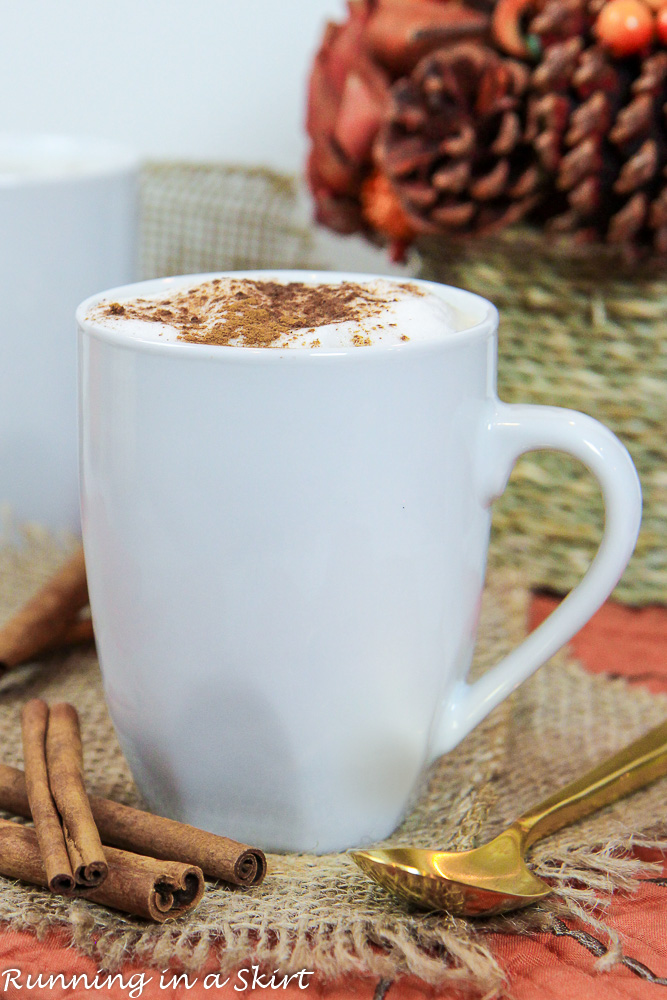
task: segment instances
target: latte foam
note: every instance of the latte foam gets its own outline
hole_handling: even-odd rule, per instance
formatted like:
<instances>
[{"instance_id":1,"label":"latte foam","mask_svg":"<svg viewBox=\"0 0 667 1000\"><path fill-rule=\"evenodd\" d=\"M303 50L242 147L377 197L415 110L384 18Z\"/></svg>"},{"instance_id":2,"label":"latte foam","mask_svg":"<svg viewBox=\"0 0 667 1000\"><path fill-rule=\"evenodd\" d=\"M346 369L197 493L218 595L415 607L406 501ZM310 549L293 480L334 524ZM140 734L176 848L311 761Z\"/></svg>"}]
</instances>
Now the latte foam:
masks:
<instances>
[{"instance_id":1,"label":"latte foam","mask_svg":"<svg viewBox=\"0 0 667 1000\"><path fill-rule=\"evenodd\" d=\"M457 330L455 312L444 299L416 284L377 279L366 282L347 281L332 283L283 282L270 279L223 277L183 286L151 296L106 301L92 308L87 317L106 328L117 330L140 341L184 342L245 348L314 349L397 345L408 341L432 340Z\"/></svg>"}]
</instances>

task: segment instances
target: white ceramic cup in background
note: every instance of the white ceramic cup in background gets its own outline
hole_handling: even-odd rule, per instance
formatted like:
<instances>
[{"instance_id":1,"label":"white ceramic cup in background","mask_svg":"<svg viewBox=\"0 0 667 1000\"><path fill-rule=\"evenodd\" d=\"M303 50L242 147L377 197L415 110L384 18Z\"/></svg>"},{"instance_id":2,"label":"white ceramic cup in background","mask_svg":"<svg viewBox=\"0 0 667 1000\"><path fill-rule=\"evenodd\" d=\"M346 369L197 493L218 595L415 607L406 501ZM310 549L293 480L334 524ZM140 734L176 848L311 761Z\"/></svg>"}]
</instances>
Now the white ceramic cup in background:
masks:
<instances>
[{"instance_id":1,"label":"white ceramic cup in background","mask_svg":"<svg viewBox=\"0 0 667 1000\"><path fill-rule=\"evenodd\" d=\"M419 281L456 308L463 328L431 340L370 347L271 349L141 341L85 318L96 301L169 291L199 278L190 276L143 283L94 297L79 308L83 534L93 616L109 710L138 785L152 809L263 847L323 852L371 842L387 835L399 820L424 765L453 746L580 628L610 593L632 553L640 521L641 493L628 453L611 432L589 417L566 409L503 404L496 396L497 311L474 293ZM501 493L518 455L538 448L562 449L584 461L599 479L606 501L606 532L596 559L578 587L522 645L475 684L467 683L484 577L492 499ZM307 281L367 280L370 276L306 272L254 272L245 276Z\"/></svg>"},{"instance_id":2,"label":"white ceramic cup in background","mask_svg":"<svg viewBox=\"0 0 667 1000\"><path fill-rule=\"evenodd\" d=\"M37 521L52 528L80 531L78 485L76 410L76 337L71 315L82 298L103 287L136 279L138 196L138 161L131 152L104 141L53 136L0 135L0 507L10 512L13 522Z\"/></svg>"}]
</instances>

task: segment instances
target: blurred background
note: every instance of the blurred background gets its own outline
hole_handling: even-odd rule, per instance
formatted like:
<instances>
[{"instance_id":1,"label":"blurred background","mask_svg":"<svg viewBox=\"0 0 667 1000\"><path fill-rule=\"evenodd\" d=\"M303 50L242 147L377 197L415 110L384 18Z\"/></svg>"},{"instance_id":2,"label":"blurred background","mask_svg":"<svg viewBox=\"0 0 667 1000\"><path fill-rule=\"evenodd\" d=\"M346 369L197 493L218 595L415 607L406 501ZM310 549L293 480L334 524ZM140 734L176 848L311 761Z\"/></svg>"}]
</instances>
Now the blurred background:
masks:
<instances>
[{"instance_id":1,"label":"blurred background","mask_svg":"<svg viewBox=\"0 0 667 1000\"><path fill-rule=\"evenodd\" d=\"M101 133L134 146L141 155L153 158L193 158L260 163L286 170L300 169L306 148L303 122L308 66L328 17L340 18L345 9L343 0L299 0L288 5L269 0L139 0L67 0L66 4L45 0L24 0L19 4L5 4L0 44L0 130L52 131L97 136Z\"/></svg>"},{"instance_id":2,"label":"blurred background","mask_svg":"<svg viewBox=\"0 0 667 1000\"><path fill-rule=\"evenodd\" d=\"M328 19L343 20L346 8L344 0L293 0L288 5L269 0L139 0L70 0L60 5L48 0L25 0L20 4L6 4L0 41L0 132L47 132L114 139L133 147L142 159L208 161L266 166L285 173L302 175L307 146L304 124L308 72ZM400 272L385 255L358 238L341 239L321 229L315 234L317 259L328 266ZM302 189L298 203L298 218L307 222L313 211Z\"/></svg>"}]
</instances>

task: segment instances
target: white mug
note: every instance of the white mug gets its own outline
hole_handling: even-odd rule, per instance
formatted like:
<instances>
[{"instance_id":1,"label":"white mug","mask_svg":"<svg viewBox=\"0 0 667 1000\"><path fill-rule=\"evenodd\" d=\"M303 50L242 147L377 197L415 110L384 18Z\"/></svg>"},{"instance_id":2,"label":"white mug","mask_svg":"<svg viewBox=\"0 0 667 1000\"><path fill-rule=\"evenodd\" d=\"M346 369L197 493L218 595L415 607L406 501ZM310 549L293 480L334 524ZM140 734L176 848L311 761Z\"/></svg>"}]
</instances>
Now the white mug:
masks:
<instances>
[{"instance_id":1,"label":"white mug","mask_svg":"<svg viewBox=\"0 0 667 1000\"><path fill-rule=\"evenodd\" d=\"M131 285L88 300L77 313L80 330L81 471L83 532L92 610L108 706L138 787L153 810L268 849L325 852L377 841L395 828L426 763L449 750L578 630L612 591L632 552L640 523L641 491L629 454L611 432L590 417L564 409L503 404L496 396L497 310L473 293L428 282L417 282L458 309L463 328L428 341L331 349L274 349L140 341L85 318L95 302L163 293L206 276L189 276ZM502 492L516 457L538 447L563 450L582 460L599 479L606 501L606 529L600 550L581 583L539 628L482 679L468 684L488 543L491 501ZM237 272L235 276L313 282L371 280L373 276L308 272Z\"/></svg>"},{"instance_id":2,"label":"white mug","mask_svg":"<svg viewBox=\"0 0 667 1000\"><path fill-rule=\"evenodd\" d=\"M15 524L34 520L51 528L80 532L76 416L76 339L71 316L82 298L103 287L136 279L138 163L133 153L103 141L52 136L0 134L0 507L8 509Z\"/></svg>"}]
</instances>

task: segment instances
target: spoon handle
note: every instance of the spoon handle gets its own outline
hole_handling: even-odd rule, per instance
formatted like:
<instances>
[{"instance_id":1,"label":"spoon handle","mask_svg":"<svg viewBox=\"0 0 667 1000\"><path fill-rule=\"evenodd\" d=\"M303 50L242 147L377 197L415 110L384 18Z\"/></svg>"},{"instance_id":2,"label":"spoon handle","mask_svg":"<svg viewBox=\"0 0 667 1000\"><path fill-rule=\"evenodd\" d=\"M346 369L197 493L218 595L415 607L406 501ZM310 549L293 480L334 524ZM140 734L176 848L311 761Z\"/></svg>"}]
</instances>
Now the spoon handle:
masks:
<instances>
[{"instance_id":1,"label":"spoon handle","mask_svg":"<svg viewBox=\"0 0 667 1000\"><path fill-rule=\"evenodd\" d=\"M605 761L578 779L572 782L523 814L514 824L521 831L523 844L527 847L539 839L601 808L642 787L667 773L667 722L664 722Z\"/></svg>"}]
</instances>

